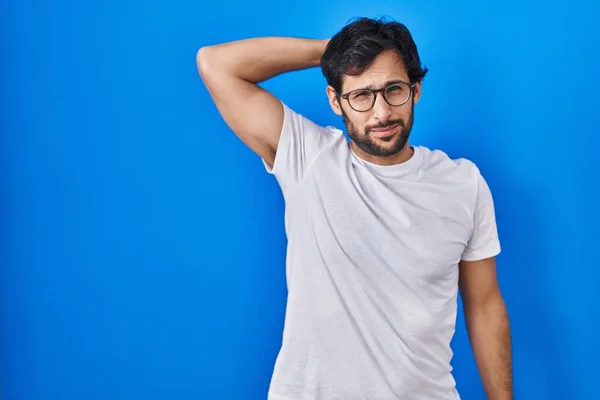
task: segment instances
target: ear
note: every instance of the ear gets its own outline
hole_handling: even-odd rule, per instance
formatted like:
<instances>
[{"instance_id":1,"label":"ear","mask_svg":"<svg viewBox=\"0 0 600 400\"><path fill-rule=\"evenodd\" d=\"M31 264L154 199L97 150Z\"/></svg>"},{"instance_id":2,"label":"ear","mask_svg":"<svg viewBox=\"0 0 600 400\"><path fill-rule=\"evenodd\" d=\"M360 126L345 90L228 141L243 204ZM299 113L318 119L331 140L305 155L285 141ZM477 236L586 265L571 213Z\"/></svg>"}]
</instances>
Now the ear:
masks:
<instances>
[{"instance_id":1,"label":"ear","mask_svg":"<svg viewBox=\"0 0 600 400\"><path fill-rule=\"evenodd\" d=\"M332 86L328 85L326 89L326 93L329 99L329 103L334 113L340 116L342 115L342 111L340 102L341 98L339 98L335 90Z\"/></svg>"},{"instance_id":2,"label":"ear","mask_svg":"<svg viewBox=\"0 0 600 400\"><path fill-rule=\"evenodd\" d=\"M415 86L413 90L413 94L414 104L418 103L419 100L421 95L421 90L422 86L421 85L422 81L418 81L415 85Z\"/></svg>"}]
</instances>

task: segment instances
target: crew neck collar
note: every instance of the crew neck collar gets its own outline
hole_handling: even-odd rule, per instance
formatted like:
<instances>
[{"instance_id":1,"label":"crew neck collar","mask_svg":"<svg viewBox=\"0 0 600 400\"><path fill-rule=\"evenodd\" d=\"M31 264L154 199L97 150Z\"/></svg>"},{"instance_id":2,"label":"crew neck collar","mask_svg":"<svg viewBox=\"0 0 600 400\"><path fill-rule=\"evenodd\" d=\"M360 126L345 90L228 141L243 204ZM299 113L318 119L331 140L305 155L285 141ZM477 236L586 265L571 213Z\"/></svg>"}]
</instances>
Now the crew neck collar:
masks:
<instances>
[{"instance_id":1,"label":"crew neck collar","mask_svg":"<svg viewBox=\"0 0 600 400\"><path fill-rule=\"evenodd\" d=\"M356 162L365 166L371 170L381 175L391 176L413 171L421 156L421 150L420 146L410 146L413 150L412 156L407 160L398 164L386 165L381 165L363 159L356 154L352 148L351 143L350 144L350 150L353 158Z\"/></svg>"}]
</instances>

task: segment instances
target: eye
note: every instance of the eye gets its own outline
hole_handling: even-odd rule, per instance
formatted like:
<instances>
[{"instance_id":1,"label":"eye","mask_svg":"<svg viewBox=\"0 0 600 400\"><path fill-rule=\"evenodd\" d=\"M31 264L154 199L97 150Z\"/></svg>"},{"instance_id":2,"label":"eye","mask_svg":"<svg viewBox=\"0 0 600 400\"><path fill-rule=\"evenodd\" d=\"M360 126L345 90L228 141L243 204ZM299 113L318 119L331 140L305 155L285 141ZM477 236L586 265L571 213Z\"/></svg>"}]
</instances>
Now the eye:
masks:
<instances>
[{"instance_id":1,"label":"eye","mask_svg":"<svg viewBox=\"0 0 600 400\"><path fill-rule=\"evenodd\" d=\"M387 92L402 91L404 87L398 84L397 84L389 86L386 90Z\"/></svg>"},{"instance_id":2,"label":"eye","mask_svg":"<svg viewBox=\"0 0 600 400\"><path fill-rule=\"evenodd\" d=\"M367 91L360 91L352 94L352 97L355 98L366 97L371 95L371 92Z\"/></svg>"}]
</instances>

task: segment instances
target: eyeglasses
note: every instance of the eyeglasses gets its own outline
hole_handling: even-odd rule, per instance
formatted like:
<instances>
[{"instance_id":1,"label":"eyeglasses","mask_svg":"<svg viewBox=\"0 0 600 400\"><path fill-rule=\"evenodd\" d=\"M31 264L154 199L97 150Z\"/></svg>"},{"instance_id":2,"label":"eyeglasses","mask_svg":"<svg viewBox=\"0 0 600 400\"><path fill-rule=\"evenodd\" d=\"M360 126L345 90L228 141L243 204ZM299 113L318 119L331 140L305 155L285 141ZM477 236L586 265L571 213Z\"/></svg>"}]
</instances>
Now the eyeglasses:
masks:
<instances>
[{"instance_id":1,"label":"eyeglasses","mask_svg":"<svg viewBox=\"0 0 600 400\"><path fill-rule=\"evenodd\" d=\"M410 98L414 90L415 84L411 84L401 81L397 81L381 89L372 90L370 89L359 89L343 94L338 94L339 96L347 101L351 108L358 112L365 112L370 110L374 105L376 100L377 94L381 92L384 99L390 106L400 106L406 103Z\"/></svg>"}]
</instances>

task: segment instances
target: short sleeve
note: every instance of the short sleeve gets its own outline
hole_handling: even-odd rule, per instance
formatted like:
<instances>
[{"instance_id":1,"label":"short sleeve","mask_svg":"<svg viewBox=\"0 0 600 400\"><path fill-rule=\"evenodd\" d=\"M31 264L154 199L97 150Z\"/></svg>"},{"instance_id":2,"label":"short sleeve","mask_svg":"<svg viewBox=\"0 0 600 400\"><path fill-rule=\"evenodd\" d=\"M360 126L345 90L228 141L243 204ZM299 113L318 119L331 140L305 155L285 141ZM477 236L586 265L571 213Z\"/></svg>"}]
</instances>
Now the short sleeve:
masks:
<instances>
[{"instance_id":1,"label":"short sleeve","mask_svg":"<svg viewBox=\"0 0 600 400\"><path fill-rule=\"evenodd\" d=\"M465 261L475 261L497 256L500 252L500 245L497 228L494 204L493 198L489 187L486 181L478 170L478 180L476 197L474 209L474 222L471 236L461 259Z\"/></svg>"},{"instance_id":2,"label":"short sleeve","mask_svg":"<svg viewBox=\"0 0 600 400\"><path fill-rule=\"evenodd\" d=\"M331 129L319 126L309 119L289 108L286 104L282 102L284 113L284 120L273 166L270 166L263 158L262 160L267 172L275 176L284 193L289 192L299 186L314 162L319 156L333 141L335 137L334 133Z\"/></svg>"}]
</instances>

